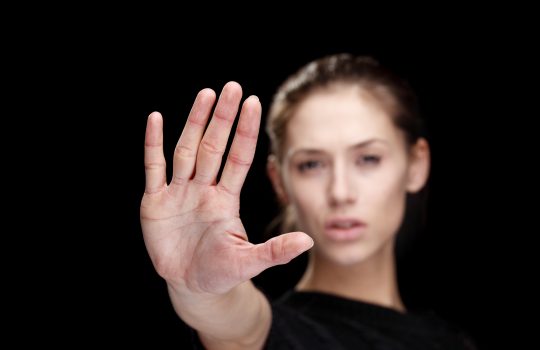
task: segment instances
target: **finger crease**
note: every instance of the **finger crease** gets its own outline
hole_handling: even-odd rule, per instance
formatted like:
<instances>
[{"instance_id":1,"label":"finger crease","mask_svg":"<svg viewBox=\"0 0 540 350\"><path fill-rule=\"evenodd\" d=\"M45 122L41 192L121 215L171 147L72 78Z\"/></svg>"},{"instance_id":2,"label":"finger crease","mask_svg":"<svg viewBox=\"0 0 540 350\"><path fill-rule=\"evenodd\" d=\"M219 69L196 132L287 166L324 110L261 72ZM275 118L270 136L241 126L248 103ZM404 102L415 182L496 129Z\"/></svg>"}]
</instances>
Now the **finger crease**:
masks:
<instances>
[{"instance_id":1,"label":"finger crease","mask_svg":"<svg viewBox=\"0 0 540 350\"><path fill-rule=\"evenodd\" d=\"M228 158L232 163L243 166L249 166L253 163L250 162L252 161L246 160L235 154L229 154Z\"/></svg>"},{"instance_id":2,"label":"finger crease","mask_svg":"<svg viewBox=\"0 0 540 350\"><path fill-rule=\"evenodd\" d=\"M202 140L204 141L201 142L201 146L208 152L213 154L222 155L224 154L224 150L218 148L213 144L207 141Z\"/></svg>"}]
</instances>

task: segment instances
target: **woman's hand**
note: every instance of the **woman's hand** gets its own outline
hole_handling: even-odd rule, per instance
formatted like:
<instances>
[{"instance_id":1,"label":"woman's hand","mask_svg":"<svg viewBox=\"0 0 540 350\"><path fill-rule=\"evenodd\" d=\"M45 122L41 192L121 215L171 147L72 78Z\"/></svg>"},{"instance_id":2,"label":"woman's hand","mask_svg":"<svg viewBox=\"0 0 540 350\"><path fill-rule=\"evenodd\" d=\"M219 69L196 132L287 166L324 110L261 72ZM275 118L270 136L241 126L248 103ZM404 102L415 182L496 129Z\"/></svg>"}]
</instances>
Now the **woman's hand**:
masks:
<instances>
[{"instance_id":1,"label":"woman's hand","mask_svg":"<svg viewBox=\"0 0 540 350\"><path fill-rule=\"evenodd\" d=\"M224 86L207 129L205 128L216 99L214 91L207 89L199 91L175 150L172 180L167 185L165 160L163 152L162 116L156 111L149 116L146 133L145 150L146 188L141 204L141 221L145 244L157 272L175 289L190 293L200 293L223 294L271 266L286 263L314 245L312 239L304 233L298 232L285 234L258 245L250 244L239 216L239 198L241 189L254 156L261 115L261 106L257 97L251 96L243 103L236 132L220 180L216 181L231 129L242 98L241 85L231 81Z\"/></svg>"}]
</instances>

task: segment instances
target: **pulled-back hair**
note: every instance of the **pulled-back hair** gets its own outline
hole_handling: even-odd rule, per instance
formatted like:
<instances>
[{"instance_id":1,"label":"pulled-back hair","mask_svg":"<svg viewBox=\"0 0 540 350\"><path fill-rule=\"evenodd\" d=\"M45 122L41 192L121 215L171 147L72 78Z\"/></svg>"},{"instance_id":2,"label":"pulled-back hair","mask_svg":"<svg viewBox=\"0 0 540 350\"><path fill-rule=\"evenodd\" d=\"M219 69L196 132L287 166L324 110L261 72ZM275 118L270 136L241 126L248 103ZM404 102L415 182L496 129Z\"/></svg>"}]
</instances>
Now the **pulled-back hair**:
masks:
<instances>
[{"instance_id":1,"label":"pulled-back hair","mask_svg":"<svg viewBox=\"0 0 540 350\"><path fill-rule=\"evenodd\" d=\"M408 83L380 64L373 58L365 56L355 56L348 54L339 54L329 56L310 62L290 77L280 86L273 99L267 120L266 128L271 144L271 151L278 159L282 161L285 130L287 125L295 111L302 101L315 91L331 87L339 84L356 85L376 99L383 108L388 112L396 126L404 132L408 143L412 145L423 133L422 123L419 115L416 96Z\"/></svg>"},{"instance_id":2,"label":"pulled-back hair","mask_svg":"<svg viewBox=\"0 0 540 350\"><path fill-rule=\"evenodd\" d=\"M419 138L424 136L424 130L422 121L420 117L416 94L406 81L371 57L367 56L356 56L344 53L324 57L308 63L287 79L279 88L274 96L267 119L266 130L270 140L270 152L275 156L278 163L283 162L286 127L300 104L314 92L319 91L341 85L351 85L359 87L379 104L388 114L396 126L404 132L406 141L409 146L413 145ZM282 232L297 230L292 206L283 207L283 213L273 221L268 229L272 230L280 224ZM409 196L407 210L417 212L423 224L424 218L426 189L417 195ZM411 212L405 216L405 221L411 222Z\"/></svg>"}]
</instances>

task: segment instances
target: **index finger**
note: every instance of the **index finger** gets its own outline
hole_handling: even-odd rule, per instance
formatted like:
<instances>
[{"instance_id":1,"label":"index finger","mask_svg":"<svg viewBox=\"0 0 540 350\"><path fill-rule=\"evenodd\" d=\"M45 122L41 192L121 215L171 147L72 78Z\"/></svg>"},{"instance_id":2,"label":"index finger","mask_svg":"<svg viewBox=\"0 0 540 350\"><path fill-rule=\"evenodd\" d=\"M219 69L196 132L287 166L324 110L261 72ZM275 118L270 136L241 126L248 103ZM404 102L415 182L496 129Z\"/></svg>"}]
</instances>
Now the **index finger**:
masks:
<instances>
[{"instance_id":1,"label":"index finger","mask_svg":"<svg viewBox=\"0 0 540 350\"><path fill-rule=\"evenodd\" d=\"M242 88L238 83L231 81L226 84L222 91L209 124L200 143L197 155L195 170L195 175L193 179L196 183L201 184L208 185L212 184L215 180L222 162L222 157L225 152L231 129L238 110L242 94Z\"/></svg>"},{"instance_id":2,"label":"index finger","mask_svg":"<svg viewBox=\"0 0 540 350\"><path fill-rule=\"evenodd\" d=\"M261 105L257 96L251 96L244 102L235 134L218 187L228 193L234 195L239 195L243 184L253 160L255 152L261 117Z\"/></svg>"}]
</instances>

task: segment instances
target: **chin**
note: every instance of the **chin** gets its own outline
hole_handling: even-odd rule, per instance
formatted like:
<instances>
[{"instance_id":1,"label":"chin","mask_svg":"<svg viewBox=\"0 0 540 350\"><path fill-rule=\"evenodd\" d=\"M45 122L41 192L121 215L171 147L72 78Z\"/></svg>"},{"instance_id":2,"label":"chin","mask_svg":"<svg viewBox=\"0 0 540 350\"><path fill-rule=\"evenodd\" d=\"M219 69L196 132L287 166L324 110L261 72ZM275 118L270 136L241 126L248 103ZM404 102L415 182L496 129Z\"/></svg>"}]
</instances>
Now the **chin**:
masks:
<instances>
[{"instance_id":1,"label":"chin","mask_svg":"<svg viewBox=\"0 0 540 350\"><path fill-rule=\"evenodd\" d=\"M324 256L325 259L329 260L335 264L344 266L348 266L360 264L365 261L369 259L369 257L373 255L374 251L365 246L365 244L358 243L356 244L350 244L339 246L333 246L331 247L327 246L319 252Z\"/></svg>"}]
</instances>

